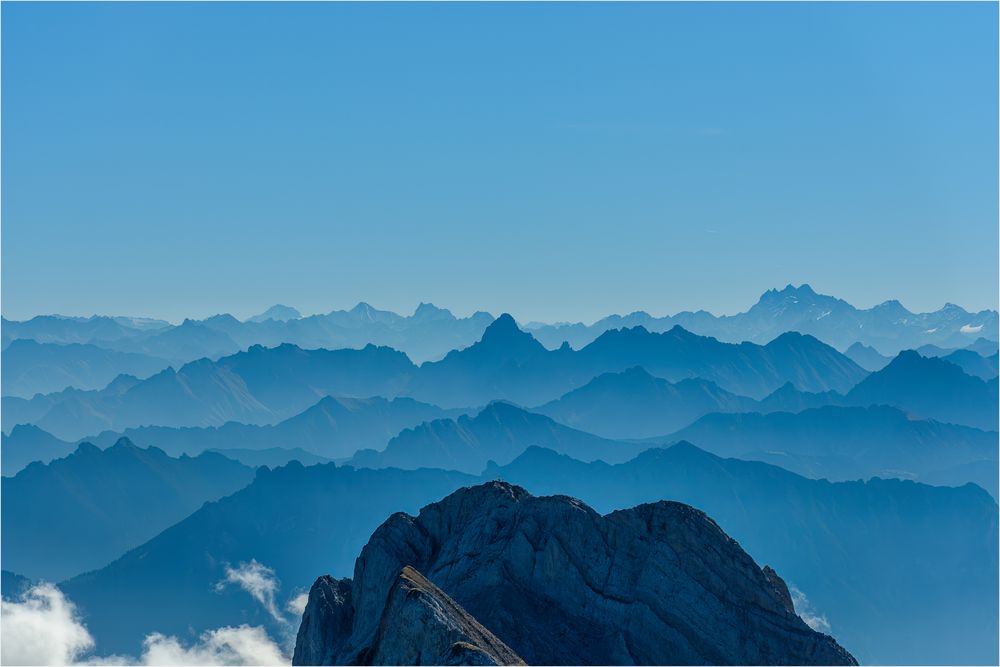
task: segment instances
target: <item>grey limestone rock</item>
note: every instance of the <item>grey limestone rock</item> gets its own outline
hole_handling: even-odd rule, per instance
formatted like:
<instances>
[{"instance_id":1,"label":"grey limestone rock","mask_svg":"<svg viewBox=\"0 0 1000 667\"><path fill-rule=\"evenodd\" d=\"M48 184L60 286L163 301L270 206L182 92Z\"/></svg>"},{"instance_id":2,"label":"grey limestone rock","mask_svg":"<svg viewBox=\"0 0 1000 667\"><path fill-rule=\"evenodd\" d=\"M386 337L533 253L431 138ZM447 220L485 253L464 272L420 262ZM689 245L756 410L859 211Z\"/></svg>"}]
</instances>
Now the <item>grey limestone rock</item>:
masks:
<instances>
[{"instance_id":1,"label":"grey limestone rock","mask_svg":"<svg viewBox=\"0 0 1000 667\"><path fill-rule=\"evenodd\" d=\"M399 589L400 572L408 566L422 574L502 643L530 664L856 664L853 657L831 637L811 630L793 611L786 586L772 569L762 569L704 513L681 503L661 501L602 516L578 500L563 496L535 497L518 487L498 481L459 490L422 510L417 517L396 513L377 529L357 560L349 596L351 623L338 610L325 610L326 599L311 593L293 663L349 664L373 659L365 650L401 640L393 633L409 633L408 642L431 641L413 636L413 630L386 621Z\"/></svg>"}]
</instances>

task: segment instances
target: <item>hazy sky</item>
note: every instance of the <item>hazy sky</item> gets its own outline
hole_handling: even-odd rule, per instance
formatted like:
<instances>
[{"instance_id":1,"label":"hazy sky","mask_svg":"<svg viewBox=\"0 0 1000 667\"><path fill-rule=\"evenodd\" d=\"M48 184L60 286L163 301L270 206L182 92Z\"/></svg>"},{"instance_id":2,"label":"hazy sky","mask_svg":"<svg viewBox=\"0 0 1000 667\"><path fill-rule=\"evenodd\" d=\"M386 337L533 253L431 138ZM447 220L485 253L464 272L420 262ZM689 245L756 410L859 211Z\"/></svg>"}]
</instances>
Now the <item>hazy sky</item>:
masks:
<instances>
[{"instance_id":1,"label":"hazy sky","mask_svg":"<svg viewBox=\"0 0 1000 667\"><path fill-rule=\"evenodd\" d=\"M913 310L936 309L948 300L972 309L995 307L998 299L997 4L437 4L2 4L2 311L18 320L38 313L151 315L177 319L228 311L243 317L280 301L310 313L351 306L359 300L406 313L425 300L464 314L479 309L511 312L523 320L585 320L641 308L656 314L701 308L721 313L745 309L767 288L803 282L864 307L894 297Z\"/></svg>"}]
</instances>

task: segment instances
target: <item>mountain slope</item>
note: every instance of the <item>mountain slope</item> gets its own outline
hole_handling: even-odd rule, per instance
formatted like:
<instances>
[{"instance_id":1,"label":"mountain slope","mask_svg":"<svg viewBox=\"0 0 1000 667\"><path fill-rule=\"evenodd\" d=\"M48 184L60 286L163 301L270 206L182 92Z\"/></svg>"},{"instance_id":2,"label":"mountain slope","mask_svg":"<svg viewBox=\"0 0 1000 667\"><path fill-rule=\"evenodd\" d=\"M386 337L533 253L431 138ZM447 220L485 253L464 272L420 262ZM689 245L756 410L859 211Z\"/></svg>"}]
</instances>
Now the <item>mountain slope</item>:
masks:
<instances>
[{"instance_id":1,"label":"mountain slope","mask_svg":"<svg viewBox=\"0 0 1000 667\"><path fill-rule=\"evenodd\" d=\"M827 627L863 663L922 664L992 664L998 659L997 555L997 505L983 489L970 485L958 488L935 487L899 480L836 483L807 479L768 464L719 458L686 443L648 451L624 464L583 463L534 447L507 466L491 468L483 476L523 485L538 494L563 493L579 497L602 513L662 499L676 500L704 510L758 562L772 565L792 587L806 595L817 626Z\"/></svg>"},{"instance_id":2,"label":"mountain slope","mask_svg":"<svg viewBox=\"0 0 1000 667\"><path fill-rule=\"evenodd\" d=\"M19 424L13 428L10 435L4 434L0 435L0 463L3 476L10 477L18 473L30 463L36 461L47 463L52 460L70 455L76 448L75 444L58 439L40 428L29 424Z\"/></svg>"},{"instance_id":3,"label":"mountain slope","mask_svg":"<svg viewBox=\"0 0 1000 667\"><path fill-rule=\"evenodd\" d=\"M53 393L71 386L80 389L101 389L120 374L128 374L144 378L165 368L170 364L165 360L141 354L127 353L100 348L93 345L40 343L29 339L13 340L3 353L2 376L1 382L3 396L19 396L29 398L37 393Z\"/></svg>"},{"instance_id":4,"label":"mountain slope","mask_svg":"<svg viewBox=\"0 0 1000 667\"><path fill-rule=\"evenodd\" d=\"M950 477L954 484L977 483L997 498L997 434L968 427L910 418L898 409L886 406L856 407L825 406L796 413L780 412L768 414L710 414L669 436L656 439L663 444L685 440L719 456L765 461L805 476L833 480L868 479L875 476L922 480L938 479L946 471L968 465L965 477L956 469Z\"/></svg>"},{"instance_id":5,"label":"mountain slope","mask_svg":"<svg viewBox=\"0 0 1000 667\"><path fill-rule=\"evenodd\" d=\"M195 458L172 458L156 448L141 449L124 439L105 451L85 443L69 456L46 465L35 462L11 478L4 478L2 486L2 557L5 567L35 579L58 580L105 564L128 549L142 543L198 508L204 502L222 497L248 484L253 479L253 469L216 454L204 454Z\"/></svg>"},{"instance_id":6,"label":"mountain slope","mask_svg":"<svg viewBox=\"0 0 1000 667\"><path fill-rule=\"evenodd\" d=\"M971 350L965 349L960 349L943 356L942 359L951 363L962 369L966 374L974 376L986 381L998 376L998 360L1000 356L995 352L990 356L983 356Z\"/></svg>"},{"instance_id":7,"label":"mountain slope","mask_svg":"<svg viewBox=\"0 0 1000 667\"><path fill-rule=\"evenodd\" d=\"M863 344L859 342L855 342L843 353L850 358L861 367L870 372L881 370L891 361L892 357L886 356L881 354L872 347Z\"/></svg>"},{"instance_id":8,"label":"mountain slope","mask_svg":"<svg viewBox=\"0 0 1000 667\"><path fill-rule=\"evenodd\" d=\"M917 415L955 424L961 424L994 431L998 430L998 397L995 383L991 385L978 378L966 374L958 367L942 359L923 357L913 351L903 351L882 370L872 374L847 393L846 400L849 404L858 405L885 404L895 406Z\"/></svg>"},{"instance_id":9,"label":"mountain slope","mask_svg":"<svg viewBox=\"0 0 1000 667\"><path fill-rule=\"evenodd\" d=\"M395 511L412 511L476 479L459 473L436 470L405 471L356 469L329 464L304 467L295 463L275 470L259 469L253 483L232 495L210 503L103 568L59 584L69 599L78 605L101 651L136 655L144 637L152 631L185 636L218 627L245 623L266 626L273 637L288 632L287 618L277 619L238 586L225 584L228 569L256 562L273 569L277 588L274 600L279 611L299 592L307 591L317 572L349 573L360 550L376 527Z\"/></svg>"}]
</instances>

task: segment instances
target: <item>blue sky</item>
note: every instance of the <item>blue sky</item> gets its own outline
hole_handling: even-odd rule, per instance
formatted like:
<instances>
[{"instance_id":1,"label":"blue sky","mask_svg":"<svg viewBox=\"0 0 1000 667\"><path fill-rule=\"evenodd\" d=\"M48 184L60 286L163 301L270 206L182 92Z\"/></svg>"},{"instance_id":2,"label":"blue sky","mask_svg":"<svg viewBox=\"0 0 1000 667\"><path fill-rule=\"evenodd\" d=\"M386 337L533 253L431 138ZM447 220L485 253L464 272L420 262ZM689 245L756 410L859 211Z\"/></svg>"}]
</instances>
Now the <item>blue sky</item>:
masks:
<instances>
[{"instance_id":1,"label":"blue sky","mask_svg":"<svg viewBox=\"0 0 1000 667\"><path fill-rule=\"evenodd\" d=\"M767 288L802 282L865 307L895 297L914 310L936 309L948 300L972 309L995 307L998 297L997 4L392 4L2 4L2 307L5 317L23 318L39 313L148 315L177 319L228 311L243 317L280 301L312 313L350 306L360 300L406 313L425 300L461 313L509 311L522 320L589 320L641 308L656 314L703 308L719 313L742 311Z\"/></svg>"}]
</instances>

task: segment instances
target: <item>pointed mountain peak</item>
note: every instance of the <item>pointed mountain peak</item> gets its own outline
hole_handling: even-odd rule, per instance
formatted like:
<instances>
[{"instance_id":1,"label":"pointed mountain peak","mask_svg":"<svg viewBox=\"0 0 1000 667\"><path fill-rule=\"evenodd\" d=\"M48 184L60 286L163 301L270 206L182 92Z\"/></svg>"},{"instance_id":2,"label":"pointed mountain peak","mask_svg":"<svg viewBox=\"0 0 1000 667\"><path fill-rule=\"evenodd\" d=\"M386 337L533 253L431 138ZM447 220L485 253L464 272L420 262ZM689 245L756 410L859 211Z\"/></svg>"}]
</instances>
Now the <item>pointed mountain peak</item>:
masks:
<instances>
[{"instance_id":1,"label":"pointed mountain peak","mask_svg":"<svg viewBox=\"0 0 1000 667\"><path fill-rule=\"evenodd\" d=\"M501 418L513 416L520 416L528 413L528 411L508 401L500 400L495 400L491 402L476 415L476 419L483 417L490 416Z\"/></svg>"},{"instance_id":2,"label":"pointed mountain peak","mask_svg":"<svg viewBox=\"0 0 1000 667\"><path fill-rule=\"evenodd\" d=\"M246 321L255 322L263 322L269 320L284 321L300 319L302 315L297 309L283 304L275 304L262 313L251 317Z\"/></svg>"},{"instance_id":3,"label":"pointed mountain peak","mask_svg":"<svg viewBox=\"0 0 1000 667\"><path fill-rule=\"evenodd\" d=\"M798 287L796 287L791 284L786 285L783 291L785 294L808 295L816 295L816 293L808 283L803 283Z\"/></svg>"},{"instance_id":4,"label":"pointed mountain peak","mask_svg":"<svg viewBox=\"0 0 1000 667\"><path fill-rule=\"evenodd\" d=\"M504 342L514 340L520 340L526 338L531 338L530 334L522 331L517 325L513 317L507 313L503 313L487 327L483 334L482 339L483 342Z\"/></svg>"},{"instance_id":5,"label":"pointed mountain peak","mask_svg":"<svg viewBox=\"0 0 1000 667\"><path fill-rule=\"evenodd\" d=\"M902 303L896 299L891 299L883 302L875 306L875 308L897 310L906 310Z\"/></svg>"},{"instance_id":6,"label":"pointed mountain peak","mask_svg":"<svg viewBox=\"0 0 1000 667\"><path fill-rule=\"evenodd\" d=\"M127 437L121 437L109 448L109 451L125 451L138 450L139 448Z\"/></svg>"},{"instance_id":7,"label":"pointed mountain peak","mask_svg":"<svg viewBox=\"0 0 1000 667\"><path fill-rule=\"evenodd\" d=\"M77 456L92 456L98 454L102 451L99 447L88 441L84 441L79 444L74 454Z\"/></svg>"},{"instance_id":8,"label":"pointed mountain peak","mask_svg":"<svg viewBox=\"0 0 1000 667\"><path fill-rule=\"evenodd\" d=\"M413 318L422 320L439 319L446 319L453 318L452 314L449 310L440 308L431 303L427 303L421 302L414 311Z\"/></svg>"}]
</instances>

